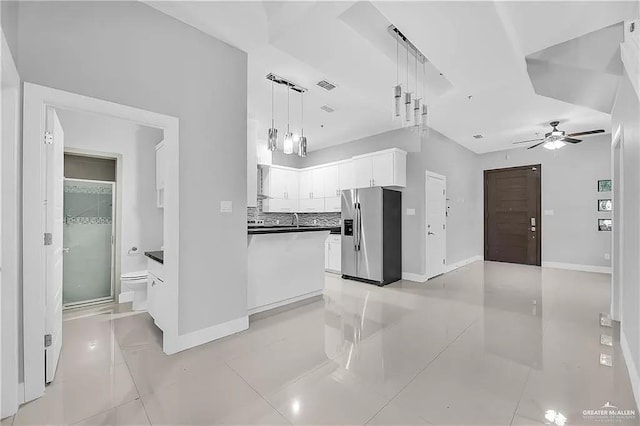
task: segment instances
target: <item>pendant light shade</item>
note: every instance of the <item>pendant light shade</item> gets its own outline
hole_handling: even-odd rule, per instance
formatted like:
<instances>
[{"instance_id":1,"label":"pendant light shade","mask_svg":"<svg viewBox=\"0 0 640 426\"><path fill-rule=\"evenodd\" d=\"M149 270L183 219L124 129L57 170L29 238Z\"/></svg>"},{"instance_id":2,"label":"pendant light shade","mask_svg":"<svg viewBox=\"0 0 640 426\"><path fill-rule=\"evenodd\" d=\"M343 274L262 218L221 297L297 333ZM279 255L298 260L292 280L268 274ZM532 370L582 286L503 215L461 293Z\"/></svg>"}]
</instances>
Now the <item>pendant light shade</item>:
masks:
<instances>
[{"instance_id":1,"label":"pendant light shade","mask_svg":"<svg viewBox=\"0 0 640 426\"><path fill-rule=\"evenodd\" d=\"M304 135L304 103L303 99L304 95L301 93L301 133L300 137L298 141L298 155L301 157L307 157L307 139Z\"/></svg>"},{"instance_id":2,"label":"pendant light shade","mask_svg":"<svg viewBox=\"0 0 640 426\"><path fill-rule=\"evenodd\" d=\"M426 104L423 104L422 106L421 123L422 131L425 136L428 136L430 129L429 125L428 108Z\"/></svg>"},{"instance_id":3,"label":"pendant light shade","mask_svg":"<svg viewBox=\"0 0 640 426\"><path fill-rule=\"evenodd\" d=\"M401 114L401 108L402 88L399 84L395 86L394 91L394 116L395 118L399 118Z\"/></svg>"},{"instance_id":4,"label":"pendant light shade","mask_svg":"<svg viewBox=\"0 0 640 426\"><path fill-rule=\"evenodd\" d=\"M268 131L268 149L272 151L277 151L277 130L274 124L274 101L273 84L273 80L271 83L271 104L272 120L271 127Z\"/></svg>"},{"instance_id":5,"label":"pendant light shade","mask_svg":"<svg viewBox=\"0 0 640 426\"><path fill-rule=\"evenodd\" d=\"M414 126L420 126L421 120L421 110L420 99L415 99L414 102L413 114Z\"/></svg>"},{"instance_id":6,"label":"pendant light shade","mask_svg":"<svg viewBox=\"0 0 640 426\"><path fill-rule=\"evenodd\" d=\"M290 116L290 88L288 85L287 90L287 131L284 137L284 148L283 150L284 154L293 154L294 150L294 146L293 135L290 131L290 124L289 120Z\"/></svg>"}]
</instances>

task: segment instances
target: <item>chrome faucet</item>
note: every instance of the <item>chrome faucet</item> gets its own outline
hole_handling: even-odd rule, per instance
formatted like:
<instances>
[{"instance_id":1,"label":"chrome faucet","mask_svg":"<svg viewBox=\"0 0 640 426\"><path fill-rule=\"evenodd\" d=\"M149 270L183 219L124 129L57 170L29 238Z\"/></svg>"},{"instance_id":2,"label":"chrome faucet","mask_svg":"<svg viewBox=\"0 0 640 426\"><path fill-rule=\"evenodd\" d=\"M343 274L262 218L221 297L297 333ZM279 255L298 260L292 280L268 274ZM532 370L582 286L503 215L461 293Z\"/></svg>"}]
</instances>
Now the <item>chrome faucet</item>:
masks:
<instances>
[{"instance_id":1,"label":"chrome faucet","mask_svg":"<svg viewBox=\"0 0 640 426\"><path fill-rule=\"evenodd\" d=\"M299 226L299 218L298 213L293 213L292 221L292 225L296 225L295 226L297 229Z\"/></svg>"}]
</instances>

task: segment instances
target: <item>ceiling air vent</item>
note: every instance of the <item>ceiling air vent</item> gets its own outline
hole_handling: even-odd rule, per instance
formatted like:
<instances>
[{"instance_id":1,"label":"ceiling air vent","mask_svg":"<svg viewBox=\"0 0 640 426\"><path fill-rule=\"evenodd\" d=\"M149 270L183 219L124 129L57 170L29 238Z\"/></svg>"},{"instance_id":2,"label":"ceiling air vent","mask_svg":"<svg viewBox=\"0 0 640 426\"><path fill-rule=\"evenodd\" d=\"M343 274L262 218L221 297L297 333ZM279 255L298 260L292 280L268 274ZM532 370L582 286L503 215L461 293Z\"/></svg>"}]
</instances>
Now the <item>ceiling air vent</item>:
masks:
<instances>
[{"instance_id":1,"label":"ceiling air vent","mask_svg":"<svg viewBox=\"0 0 640 426\"><path fill-rule=\"evenodd\" d=\"M472 136L476 139L482 139L483 137L483 135L481 134L477 134Z\"/></svg>"},{"instance_id":2,"label":"ceiling air vent","mask_svg":"<svg viewBox=\"0 0 640 426\"><path fill-rule=\"evenodd\" d=\"M321 105L320 109L328 113L331 113L335 111L335 108L329 105L326 104L322 106Z\"/></svg>"},{"instance_id":3,"label":"ceiling air vent","mask_svg":"<svg viewBox=\"0 0 640 426\"><path fill-rule=\"evenodd\" d=\"M336 85L326 80L322 80L317 83L317 85L320 87L328 91L330 91L336 88Z\"/></svg>"}]
</instances>

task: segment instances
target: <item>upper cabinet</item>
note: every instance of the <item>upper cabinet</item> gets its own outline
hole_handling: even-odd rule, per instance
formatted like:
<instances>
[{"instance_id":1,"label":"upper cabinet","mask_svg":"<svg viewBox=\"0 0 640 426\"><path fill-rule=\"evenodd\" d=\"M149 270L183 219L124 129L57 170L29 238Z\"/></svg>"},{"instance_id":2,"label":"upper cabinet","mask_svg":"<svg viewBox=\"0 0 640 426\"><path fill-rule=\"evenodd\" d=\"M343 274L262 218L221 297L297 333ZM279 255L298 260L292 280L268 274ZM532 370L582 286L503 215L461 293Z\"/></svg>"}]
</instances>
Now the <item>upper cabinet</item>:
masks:
<instances>
[{"instance_id":1,"label":"upper cabinet","mask_svg":"<svg viewBox=\"0 0 640 426\"><path fill-rule=\"evenodd\" d=\"M319 199L324 198L324 169L320 168L315 168L313 169L309 169L299 172L300 184L300 199Z\"/></svg>"},{"instance_id":2,"label":"upper cabinet","mask_svg":"<svg viewBox=\"0 0 640 426\"><path fill-rule=\"evenodd\" d=\"M351 189L355 187L354 176L354 165L353 161L349 160L338 165L339 189L344 190Z\"/></svg>"},{"instance_id":3,"label":"upper cabinet","mask_svg":"<svg viewBox=\"0 0 640 426\"><path fill-rule=\"evenodd\" d=\"M356 188L361 188L379 186L387 186L406 187L406 152L398 149L386 150L358 156L350 160L299 170L278 166L259 166L260 194L263 198L263 212L340 212L341 206L341 191Z\"/></svg>"},{"instance_id":4,"label":"upper cabinet","mask_svg":"<svg viewBox=\"0 0 640 426\"><path fill-rule=\"evenodd\" d=\"M164 199L165 177L165 156L164 141L159 142L155 147L156 153L156 203L158 208L164 208Z\"/></svg>"},{"instance_id":5,"label":"upper cabinet","mask_svg":"<svg viewBox=\"0 0 640 426\"><path fill-rule=\"evenodd\" d=\"M263 211L268 212L294 212L298 210L299 188L299 183L298 172L293 169L284 168L271 166L272 167L260 167L262 185L261 186L261 195L266 197L263 202Z\"/></svg>"},{"instance_id":6,"label":"upper cabinet","mask_svg":"<svg viewBox=\"0 0 640 426\"><path fill-rule=\"evenodd\" d=\"M353 157L354 183L354 188L360 188L382 186L391 186L406 187L406 152L396 149L392 149L354 157Z\"/></svg>"}]
</instances>

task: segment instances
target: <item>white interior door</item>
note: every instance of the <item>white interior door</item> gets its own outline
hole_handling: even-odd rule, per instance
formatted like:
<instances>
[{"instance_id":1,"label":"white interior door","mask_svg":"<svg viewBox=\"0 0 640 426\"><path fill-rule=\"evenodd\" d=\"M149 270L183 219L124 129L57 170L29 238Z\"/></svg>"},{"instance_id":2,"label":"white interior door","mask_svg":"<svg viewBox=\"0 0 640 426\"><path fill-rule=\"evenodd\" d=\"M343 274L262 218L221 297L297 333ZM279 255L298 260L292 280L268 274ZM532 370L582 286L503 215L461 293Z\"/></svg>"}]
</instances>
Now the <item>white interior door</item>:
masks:
<instances>
[{"instance_id":1,"label":"white interior door","mask_svg":"<svg viewBox=\"0 0 640 426\"><path fill-rule=\"evenodd\" d=\"M64 177L63 167L64 151L64 134L56 112L52 107L47 107L46 114L46 148L45 165L46 174L45 185L45 265L46 269L45 282L46 289L45 294L45 378L47 384L54 380L62 345L63 273L63 199Z\"/></svg>"},{"instance_id":2,"label":"white interior door","mask_svg":"<svg viewBox=\"0 0 640 426\"><path fill-rule=\"evenodd\" d=\"M426 274L428 279L444 273L446 266L446 177L427 172L426 179L426 230L427 234L426 239Z\"/></svg>"}]
</instances>

